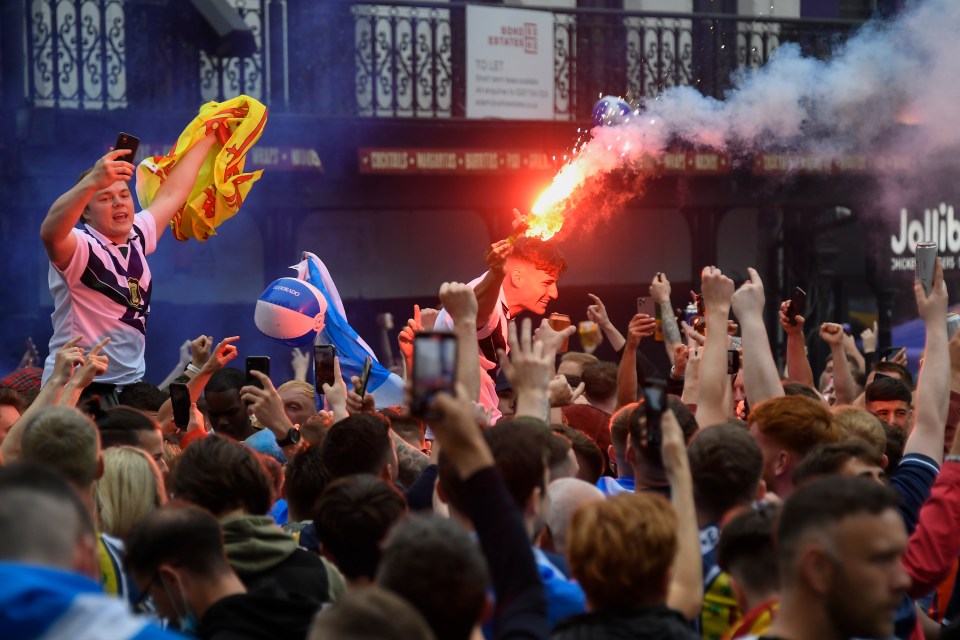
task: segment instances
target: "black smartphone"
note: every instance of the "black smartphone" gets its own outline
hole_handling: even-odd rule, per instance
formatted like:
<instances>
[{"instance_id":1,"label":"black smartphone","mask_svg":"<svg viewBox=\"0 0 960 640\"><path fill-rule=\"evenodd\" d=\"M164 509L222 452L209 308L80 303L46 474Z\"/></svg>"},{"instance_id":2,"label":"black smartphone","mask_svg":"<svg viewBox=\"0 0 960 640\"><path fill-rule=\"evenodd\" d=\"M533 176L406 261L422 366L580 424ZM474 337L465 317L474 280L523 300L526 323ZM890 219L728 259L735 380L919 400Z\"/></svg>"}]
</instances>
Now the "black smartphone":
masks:
<instances>
[{"instance_id":1,"label":"black smartphone","mask_svg":"<svg viewBox=\"0 0 960 640\"><path fill-rule=\"evenodd\" d=\"M246 385L263 388L263 385L259 379L252 375L251 371L257 371L262 373L268 377L270 376L270 358L267 356L248 356L246 359Z\"/></svg>"},{"instance_id":2,"label":"black smartphone","mask_svg":"<svg viewBox=\"0 0 960 640\"><path fill-rule=\"evenodd\" d=\"M131 150L130 153L120 156L119 159L129 162L132 164L136 165L135 158L139 149L140 139L129 134L121 132L118 136L117 140L114 146L114 150L125 149Z\"/></svg>"},{"instance_id":3,"label":"black smartphone","mask_svg":"<svg viewBox=\"0 0 960 640\"><path fill-rule=\"evenodd\" d=\"M646 423L646 447L651 454L655 452L659 455L662 441L661 419L666 406L667 397L665 383L658 381L648 380L644 385L644 411Z\"/></svg>"},{"instance_id":4,"label":"black smartphone","mask_svg":"<svg viewBox=\"0 0 960 640\"><path fill-rule=\"evenodd\" d=\"M791 325L796 325L796 316L806 311L805 308L806 295L805 291L798 287L794 287L789 306L786 313L788 319Z\"/></svg>"},{"instance_id":5,"label":"black smartphone","mask_svg":"<svg viewBox=\"0 0 960 640\"><path fill-rule=\"evenodd\" d=\"M892 346L883 350L880 354L880 360L892 360L899 352L904 347L898 346Z\"/></svg>"},{"instance_id":6,"label":"black smartphone","mask_svg":"<svg viewBox=\"0 0 960 640\"><path fill-rule=\"evenodd\" d=\"M363 400L368 385L370 373L372 369L373 359L368 355L365 359L359 378L359 384L356 391Z\"/></svg>"},{"instance_id":7,"label":"black smartphone","mask_svg":"<svg viewBox=\"0 0 960 640\"><path fill-rule=\"evenodd\" d=\"M335 384L335 379L334 360L337 352L332 344L314 345L315 388L318 394L323 395L323 385L326 384L332 386Z\"/></svg>"},{"instance_id":8,"label":"black smartphone","mask_svg":"<svg viewBox=\"0 0 960 640\"><path fill-rule=\"evenodd\" d=\"M173 412L174 422L177 428L186 430L189 425L191 405L189 391L185 383L170 383L169 388Z\"/></svg>"},{"instance_id":9,"label":"black smartphone","mask_svg":"<svg viewBox=\"0 0 960 640\"><path fill-rule=\"evenodd\" d=\"M731 349L727 351L727 372L729 375L733 375L737 374L740 368L740 353L738 349Z\"/></svg>"},{"instance_id":10,"label":"black smartphone","mask_svg":"<svg viewBox=\"0 0 960 640\"><path fill-rule=\"evenodd\" d=\"M891 376L881 372L874 372L874 376L873 380L875 381L882 378L895 379L894 376Z\"/></svg>"},{"instance_id":11,"label":"black smartphone","mask_svg":"<svg viewBox=\"0 0 960 640\"><path fill-rule=\"evenodd\" d=\"M414 347L411 392L411 415L423 418L434 419L440 417L429 409L437 392L443 391L453 394L455 389L457 350L456 336L449 332L416 332L414 338Z\"/></svg>"}]
</instances>

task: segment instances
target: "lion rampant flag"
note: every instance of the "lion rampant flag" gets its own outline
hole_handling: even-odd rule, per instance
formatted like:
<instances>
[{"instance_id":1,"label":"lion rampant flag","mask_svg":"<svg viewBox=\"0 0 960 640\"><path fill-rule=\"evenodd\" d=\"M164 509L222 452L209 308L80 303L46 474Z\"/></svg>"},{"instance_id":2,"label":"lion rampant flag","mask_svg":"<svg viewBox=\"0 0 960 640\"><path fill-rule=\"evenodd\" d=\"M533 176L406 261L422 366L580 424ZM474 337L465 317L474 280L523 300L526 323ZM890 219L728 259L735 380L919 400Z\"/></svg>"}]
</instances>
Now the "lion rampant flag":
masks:
<instances>
[{"instance_id":1,"label":"lion rampant flag","mask_svg":"<svg viewBox=\"0 0 960 640\"><path fill-rule=\"evenodd\" d=\"M182 242L192 238L203 241L216 234L215 228L237 213L252 186L261 176L262 170L246 173L244 167L246 154L261 136L267 120L267 108L261 103L246 94L223 102L209 102L202 106L198 115L181 134L172 150L166 155L145 158L137 168L136 191L142 207L148 208L158 190L180 157L195 144L212 132L217 138L217 142L203 162L195 184L185 204L174 216L170 223L174 236Z\"/></svg>"}]
</instances>

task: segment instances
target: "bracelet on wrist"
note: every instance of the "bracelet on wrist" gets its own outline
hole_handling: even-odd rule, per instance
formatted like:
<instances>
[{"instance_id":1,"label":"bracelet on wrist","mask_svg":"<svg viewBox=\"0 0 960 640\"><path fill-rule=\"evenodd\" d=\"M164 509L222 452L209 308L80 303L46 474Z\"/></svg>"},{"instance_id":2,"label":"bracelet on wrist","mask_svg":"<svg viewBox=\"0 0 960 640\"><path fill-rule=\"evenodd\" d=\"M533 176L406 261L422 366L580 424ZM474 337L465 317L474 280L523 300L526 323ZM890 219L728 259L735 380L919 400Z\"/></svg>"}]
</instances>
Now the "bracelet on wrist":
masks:
<instances>
[{"instance_id":1,"label":"bracelet on wrist","mask_svg":"<svg viewBox=\"0 0 960 640\"><path fill-rule=\"evenodd\" d=\"M187 364L185 370L196 375L200 374L201 369L195 365L191 362L191 363Z\"/></svg>"},{"instance_id":2,"label":"bracelet on wrist","mask_svg":"<svg viewBox=\"0 0 960 640\"><path fill-rule=\"evenodd\" d=\"M943 461L946 462L960 462L960 455L948 455L944 457Z\"/></svg>"}]
</instances>

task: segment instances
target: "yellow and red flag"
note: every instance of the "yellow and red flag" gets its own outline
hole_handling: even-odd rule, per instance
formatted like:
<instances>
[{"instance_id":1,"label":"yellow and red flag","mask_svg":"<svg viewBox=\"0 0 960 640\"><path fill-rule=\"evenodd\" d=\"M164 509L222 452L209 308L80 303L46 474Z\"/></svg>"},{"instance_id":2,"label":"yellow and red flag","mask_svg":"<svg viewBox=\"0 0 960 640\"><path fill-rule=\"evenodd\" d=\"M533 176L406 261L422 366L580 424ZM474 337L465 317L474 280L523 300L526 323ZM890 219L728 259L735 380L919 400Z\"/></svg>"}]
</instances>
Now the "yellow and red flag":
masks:
<instances>
[{"instance_id":1,"label":"yellow and red flag","mask_svg":"<svg viewBox=\"0 0 960 640\"><path fill-rule=\"evenodd\" d=\"M167 155L149 157L143 160L137 168L137 194L142 207L147 208L178 159L195 144L212 132L218 139L203 163L186 203L174 216L170 224L175 237L182 242L192 238L203 241L216 234L215 228L237 213L254 182L260 178L262 170L244 173L245 156L261 135L267 120L267 108L261 103L248 95L241 95L223 102L209 102L202 106L198 115L181 134L172 150Z\"/></svg>"}]
</instances>

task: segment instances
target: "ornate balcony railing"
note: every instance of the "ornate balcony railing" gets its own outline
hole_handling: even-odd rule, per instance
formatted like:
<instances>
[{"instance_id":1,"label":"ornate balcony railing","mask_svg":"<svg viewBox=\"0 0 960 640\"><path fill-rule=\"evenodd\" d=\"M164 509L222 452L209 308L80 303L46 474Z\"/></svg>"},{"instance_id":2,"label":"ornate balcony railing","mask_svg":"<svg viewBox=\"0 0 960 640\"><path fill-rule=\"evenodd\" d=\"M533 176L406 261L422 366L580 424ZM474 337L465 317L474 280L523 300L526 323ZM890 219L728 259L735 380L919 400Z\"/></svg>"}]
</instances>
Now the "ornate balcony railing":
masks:
<instances>
[{"instance_id":1,"label":"ornate balcony railing","mask_svg":"<svg viewBox=\"0 0 960 640\"><path fill-rule=\"evenodd\" d=\"M23 50L23 97L19 102L33 108L87 109L142 108L165 110L246 93L259 98L275 110L329 117L454 118L465 116L466 4L396 0L373 3L348 0L312 3L281 0L229 0L253 32L257 50L247 57L217 57L197 44L213 37L198 15L184 15L185 3L168 0L10 0L23 3L23 20L19 26L5 19L3 38L21 38L22 47L4 47L5 51ZM736 68L762 66L779 45L796 42L806 54L825 58L858 21L755 18L724 14L663 14L597 9L554 9L554 118L561 121L585 118L599 94L621 94L638 101L654 98L668 87L694 85L704 94L722 97ZM7 78L2 93L9 98L14 93Z\"/></svg>"}]
</instances>

